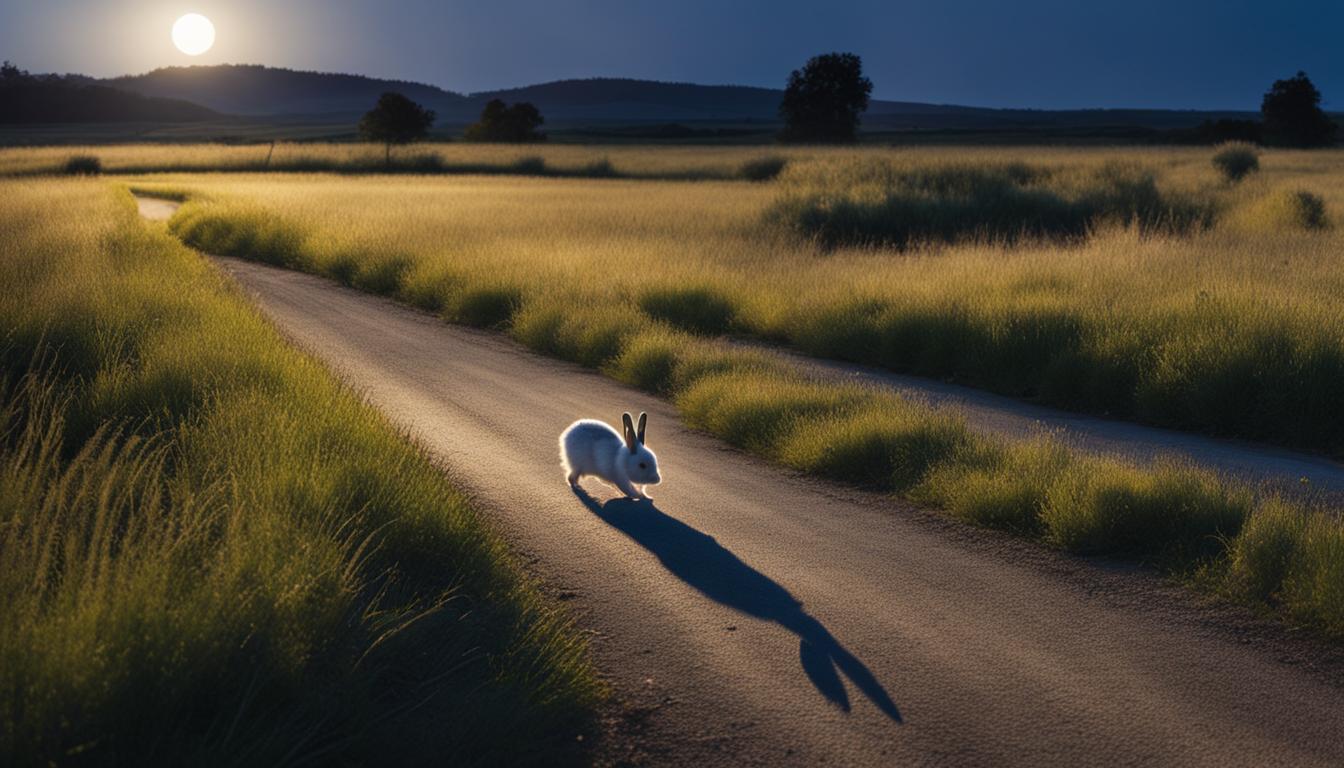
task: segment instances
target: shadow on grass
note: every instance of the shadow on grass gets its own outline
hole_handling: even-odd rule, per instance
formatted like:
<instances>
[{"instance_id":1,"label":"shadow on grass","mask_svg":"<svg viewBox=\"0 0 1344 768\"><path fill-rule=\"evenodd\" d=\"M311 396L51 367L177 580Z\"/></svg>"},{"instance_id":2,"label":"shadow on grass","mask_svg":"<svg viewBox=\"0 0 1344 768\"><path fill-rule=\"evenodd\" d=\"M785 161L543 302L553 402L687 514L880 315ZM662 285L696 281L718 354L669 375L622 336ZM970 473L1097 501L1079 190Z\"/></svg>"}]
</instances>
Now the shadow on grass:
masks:
<instances>
[{"instance_id":1,"label":"shadow on grass","mask_svg":"<svg viewBox=\"0 0 1344 768\"><path fill-rule=\"evenodd\" d=\"M846 712L850 710L849 696L841 678L842 673L890 719L898 723L903 720L895 703L866 666L842 646L821 622L806 613L799 601L785 588L742 561L713 538L660 511L651 501L638 501L622 498L599 501L580 488L574 494L598 517L655 555L670 572L712 600L762 620L776 623L798 636L800 641L799 658L803 670L816 689L833 704Z\"/></svg>"}]
</instances>

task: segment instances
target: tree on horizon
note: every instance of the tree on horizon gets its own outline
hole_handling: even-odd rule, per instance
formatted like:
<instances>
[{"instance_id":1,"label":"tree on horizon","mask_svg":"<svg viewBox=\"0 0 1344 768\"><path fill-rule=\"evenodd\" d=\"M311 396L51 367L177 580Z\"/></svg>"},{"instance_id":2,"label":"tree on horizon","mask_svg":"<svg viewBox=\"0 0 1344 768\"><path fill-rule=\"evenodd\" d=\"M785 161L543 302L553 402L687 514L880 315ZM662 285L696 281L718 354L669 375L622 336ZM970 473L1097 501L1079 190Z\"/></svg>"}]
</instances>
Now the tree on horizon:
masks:
<instances>
[{"instance_id":1,"label":"tree on horizon","mask_svg":"<svg viewBox=\"0 0 1344 768\"><path fill-rule=\"evenodd\" d=\"M1322 95L1303 71L1299 71L1294 77L1275 81L1270 90L1265 94L1262 102L1263 130L1266 143L1297 147L1316 147L1333 145L1338 127L1320 107Z\"/></svg>"},{"instance_id":2,"label":"tree on horizon","mask_svg":"<svg viewBox=\"0 0 1344 768\"><path fill-rule=\"evenodd\" d=\"M526 143L546 140L546 135L537 130L544 122L544 118L536 106L529 102L518 102L508 106L503 100L495 98L489 101L484 108L478 121L467 128L464 136L468 141L514 143Z\"/></svg>"},{"instance_id":3,"label":"tree on horizon","mask_svg":"<svg viewBox=\"0 0 1344 768\"><path fill-rule=\"evenodd\" d=\"M786 124L780 135L781 140L789 142L851 142L855 140L861 113L868 108L873 83L863 75L861 57L851 53L831 53L812 57L801 70L794 70L790 75L778 113Z\"/></svg>"},{"instance_id":4,"label":"tree on horizon","mask_svg":"<svg viewBox=\"0 0 1344 768\"><path fill-rule=\"evenodd\" d=\"M360 136L365 140L384 143L386 147L385 164L390 169L390 149L393 144L404 144L425 138L436 117L435 112L427 109L401 94L393 92L385 92L380 97L375 107L362 117L358 126Z\"/></svg>"}]
</instances>

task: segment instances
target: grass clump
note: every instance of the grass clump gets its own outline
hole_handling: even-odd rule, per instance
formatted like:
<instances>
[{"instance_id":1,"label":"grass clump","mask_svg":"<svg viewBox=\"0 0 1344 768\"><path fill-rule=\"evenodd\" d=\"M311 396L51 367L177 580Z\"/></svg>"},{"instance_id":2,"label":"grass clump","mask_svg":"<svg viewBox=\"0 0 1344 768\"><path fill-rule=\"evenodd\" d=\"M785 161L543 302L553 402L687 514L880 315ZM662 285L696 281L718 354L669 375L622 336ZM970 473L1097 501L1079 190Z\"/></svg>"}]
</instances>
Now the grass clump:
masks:
<instances>
[{"instance_id":1,"label":"grass clump","mask_svg":"<svg viewBox=\"0 0 1344 768\"><path fill-rule=\"evenodd\" d=\"M1229 142L1219 146L1211 160L1213 165L1229 183L1237 183L1252 173L1259 170L1259 153L1254 145L1244 142Z\"/></svg>"},{"instance_id":2,"label":"grass clump","mask_svg":"<svg viewBox=\"0 0 1344 768\"><path fill-rule=\"evenodd\" d=\"M1318 625L1337 636L1344 637L1344 527L1336 515L1326 511L1306 513L1281 500L1269 500L1250 516L1241 535L1232 542L1228 586L1237 596L1267 603L1307 623Z\"/></svg>"},{"instance_id":3,"label":"grass clump","mask_svg":"<svg viewBox=\"0 0 1344 768\"><path fill-rule=\"evenodd\" d=\"M774 180L781 174L789 162L787 157L776 155L768 155L745 160L739 165L736 173L737 177L747 181L762 182Z\"/></svg>"},{"instance_id":4,"label":"grass clump","mask_svg":"<svg viewBox=\"0 0 1344 768\"><path fill-rule=\"evenodd\" d=\"M294 351L197 256L139 220L127 195L89 182L43 180L12 184L0 209L0 277L6 285L0 305L0 587L7 613L0 625L0 753L12 764L46 764L72 760L172 765L233 762L421 763L448 755L465 764L577 762L576 736L590 732L600 691L578 634L517 571L501 541L422 453L310 359Z\"/></svg>"},{"instance_id":5,"label":"grass clump","mask_svg":"<svg viewBox=\"0 0 1344 768\"><path fill-rule=\"evenodd\" d=\"M981 240L1012 242L1025 238L1077 239L1105 222L1136 226L1146 230L1184 231L1211 220L1211 208L1190 197L1159 191L1153 172L1132 164L1108 163L1092 170L1071 174L1022 163L949 164L934 166L902 166L881 162L827 168L824 172L796 176L766 213L766 219L829 247L850 245L907 248L930 242L952 243Z\"/></svg>"},{"instance_id":6,"label":"grass clump","mask_svg":"<svg viewBox=\"0 0 1344 768\"><path fill-rule=\"evenodd\" d=\"M1042 516L1048 493L1074 459L1067 449L1056 441L1042 437L1006 451L995 447L982 446L978 452L968 452L963 462L941 466L927 477L915 494L916 499L941 506L957 517L981 526L1012 531L1026 535L1040 535L1046 527Z\"/></svg>"},{"instance_id":7,"label":"grass clump","mask_svg":"<svg viewBox=\"0 0 1344 768\"><path fill-rule=\"evenodd\" d=\"M71 157L64 163L62 171L65 175L76 176L96 176L102 172L102 164L99 158L93 155L76 155Z\"/></svg>"},{"instance_id":8,"label":"grass clump","mask_svg":"<svg viewBox=\"0 0 1344 768\"><path fill-rule=\"evenodd\" d=\"M1235 536L1253 505L1252 493L1226 482L1210 472L1182 466L1160 465L1154 470L1143 470L1110 460L1075 461L1048 490L1041 515L1049 538L1065 549L1086 554L1124 554L1179 563L1199 562L1220 554L1227 539Z\"/></svg>"},{"instance_id":9,"label":"grass clump","mask_svg":"<svg viewBox=\"0 0 1344 768\"><path fill-rule=\"evenodd\" d=\"M1268 193L1251 203L1239 212L1234 221L1243 228L1263 232L1282 232L1324 230L1330 227L1325 201L1320 195L1304 189L1280 188Z\"/></svg>"},{"instance_id":10,"label":"grass clump","mask_svg":"<svg viewBox=\"0 0 1344 768\"><path fill-rule=\"evenodd\" d=\"M721 335L732 329L736 310L734 301L721 290L711 285L657 285L643 290L638 299L639 307L651 317L690 332L706 335Z\"/></svg>"}]
</instances>

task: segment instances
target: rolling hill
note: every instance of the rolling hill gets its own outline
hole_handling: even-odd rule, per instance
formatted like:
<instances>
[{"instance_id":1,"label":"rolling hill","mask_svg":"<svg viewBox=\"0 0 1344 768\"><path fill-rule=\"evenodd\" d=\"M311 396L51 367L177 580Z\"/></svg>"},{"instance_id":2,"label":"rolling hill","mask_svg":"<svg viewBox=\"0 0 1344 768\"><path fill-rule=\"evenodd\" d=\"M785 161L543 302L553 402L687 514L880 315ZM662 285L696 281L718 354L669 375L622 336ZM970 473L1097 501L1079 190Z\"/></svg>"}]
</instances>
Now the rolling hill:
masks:
<instances>
[{"instance_id":1,"label":"rolling hill","mask_svg":"<svg viewBox=\"0 0 1344 768\"><path fill-rule=\"evenodd\" d=\"M488 99L536 103L551 125L591 122L659 123L701 121L722 122L775 122L782 90L742 86L706 85L614 78L564 80L509 89L463 94L426 84L353 75L299 71L255 65L171 67L101 82L147 96L188 100L220 112L248 116L312 116L336 122L348 121L367 110L383 91L397 91L438 112L440 125L473 122ZM884 130L967 130L1126 126L1157 130L1190 128L1207 119L1246 119L1253 113L1129 109L1053 110L1000 109L881 100L874 100L864 118L865 127Z\"/></svg>"},{"instance_id":2,"label":"rolling hill","mask_svg":"<svg viewBox=\"0 0 1344 768\"><path fill-rule=\"evenodd\" d=\"M234 123L304 124L298 135L313 137L350 136L355 121L386 91L400 92L438 113L436 133L454 135L476 118L487 101L494 98L535 103L547 119L546 127L585 140L679 140L736 135L767 136L774 133L781 90L747 86L690 84L616 78L571 79L500 90L463 94L429 84L345 74L302 71L258 65L218 65L162 68L147 73L100 80L79 75L30 77L23 90L11 88L0 104L0 123L123 123L131 121L149 124L218 123L212 135L232 135ZM969 136L979 140L1043 140L1068 139L1162 141L1209 140L1195 128L1206 121L1258 119L1258 112L1124 109L1048 110L987 108L874 99L863 118L863 130L872 133L943 136Z\"/></svg>"},{"instance_id":3,"label":"rolling hill","mask_svg":"<svg viewBox=\"0 0 1344 768\"><path fill-rule=\"evenodd\" d=\"M83 78L35 77L22 73L0 79L0 124L78 123L180 123L219 119L221 115L206 107L178 99L149 96L90 82Z\"/></svg>"},{"instance_id":4,"label":"rolling hill","mask_svg":"<svg viewBox=\"0 0 1344 768\"><path fill-rule=\"evenodd\" d=\"M125 76L102 81L108 85L148 96L185 99L224 113L247 116L328 115L344 119L367 111L384 91L396 91L440 113L443 118L472 114L466 97L434 86L418 83L373 78L357 75L301 71L257 65L218 65L162 68L141 75Z\"/></svg>"}]
</instances>

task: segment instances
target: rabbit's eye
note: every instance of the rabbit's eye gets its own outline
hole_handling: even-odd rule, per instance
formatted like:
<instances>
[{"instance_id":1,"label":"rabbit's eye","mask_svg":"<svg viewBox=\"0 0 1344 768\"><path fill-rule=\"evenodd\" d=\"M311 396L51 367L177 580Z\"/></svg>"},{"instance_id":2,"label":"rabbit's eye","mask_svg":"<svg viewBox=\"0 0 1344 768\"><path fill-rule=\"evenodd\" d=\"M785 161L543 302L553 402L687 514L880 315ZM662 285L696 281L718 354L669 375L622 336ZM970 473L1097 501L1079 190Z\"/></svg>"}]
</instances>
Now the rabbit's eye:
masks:
<instances>
[{"instance_id":1,"label":"rabbit's eye","mask_svg":"<svg viewBox=\"0 0 1344 768\"><path fill-rule=\"evenodd\" d=\"M647 467L646 463L644 462L640 462L639 464L639 468L642 469L646 469Z\"/></svg>"}]
</instances>

